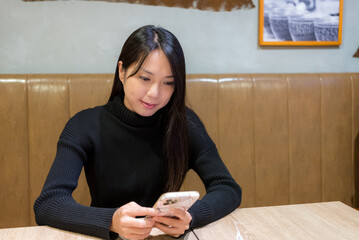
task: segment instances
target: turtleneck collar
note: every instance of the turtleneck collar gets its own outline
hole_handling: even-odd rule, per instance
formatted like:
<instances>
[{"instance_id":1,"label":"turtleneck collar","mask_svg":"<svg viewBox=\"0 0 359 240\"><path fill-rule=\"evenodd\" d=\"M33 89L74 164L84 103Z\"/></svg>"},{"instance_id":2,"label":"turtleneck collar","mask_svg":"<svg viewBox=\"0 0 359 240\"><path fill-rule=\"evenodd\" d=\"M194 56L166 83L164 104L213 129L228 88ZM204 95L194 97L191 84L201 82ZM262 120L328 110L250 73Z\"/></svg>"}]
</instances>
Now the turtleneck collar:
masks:
<instances>
[{"instance_id":1,"label":"turtleneck collar","mask_svg":"<svg viewBox=\"0 0 359 240\"><path fill-rule=\"evenodd\" d=\"M154 126L158 124L159 124L161 115L162 115L162 109L156 112L154 115L147 117L142 116L128 109L124 104L123 100L120 96L116 96L116 97L105 105L106 108L124 123L133 127L147 127Z\"/></svg>"}]
</instances>

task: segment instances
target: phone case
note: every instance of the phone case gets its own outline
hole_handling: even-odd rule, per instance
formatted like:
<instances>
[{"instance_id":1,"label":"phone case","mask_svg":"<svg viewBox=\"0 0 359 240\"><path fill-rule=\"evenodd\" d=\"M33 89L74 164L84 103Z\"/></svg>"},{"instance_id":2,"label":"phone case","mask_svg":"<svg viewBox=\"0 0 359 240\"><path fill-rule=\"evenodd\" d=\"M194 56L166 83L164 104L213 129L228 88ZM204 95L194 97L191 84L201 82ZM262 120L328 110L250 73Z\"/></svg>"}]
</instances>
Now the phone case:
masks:
<instances>
[{"instance_id":1,"label":"phone case","mask_svg":"<svg viewBox=\"0 0 359 240\"><path fill-rule=\"evenodd\" d=\"M154 206L154 208L158 209L159 210L161 215L166 215L167 212L172 208L177 208L181 209L188 210L199 197L199 193L196 191L188 191L186 192L170 192L162 194Z\"/></svg>"}]
</instances>

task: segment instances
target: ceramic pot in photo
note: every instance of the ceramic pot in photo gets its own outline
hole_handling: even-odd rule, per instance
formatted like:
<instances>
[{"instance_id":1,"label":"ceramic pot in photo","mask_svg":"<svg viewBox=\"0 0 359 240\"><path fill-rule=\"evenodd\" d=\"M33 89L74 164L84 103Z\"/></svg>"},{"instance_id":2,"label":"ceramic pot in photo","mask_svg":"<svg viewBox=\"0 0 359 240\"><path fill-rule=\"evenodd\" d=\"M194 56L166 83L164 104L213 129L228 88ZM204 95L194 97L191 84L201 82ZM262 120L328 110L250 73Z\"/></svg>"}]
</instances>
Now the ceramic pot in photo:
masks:
<instances>
[{"instance_id":1,"label":"ceramic pot in photo","mask_svg":"<svg viewBox=\"0 0 359 240\"><path fill-rule=\"evenodd\" d=\"M269 17L271 29L274 35L278 40L283 41L292 41L292 39L289 31L288 18L286 15L270 15L270 17Z\"/></svg>"},{"instance_id":2,"label":"ceramic pot in photo","mask_svg":"<svg viewBox=\"0 0 359 240\"><path fill-rule=\"evenodd\" d=\"M288 21L289 29L293 41L316 41L316 39L314 31L314 24L313 19L302 17L290 17Z\"/></svg>"}]
</instances>

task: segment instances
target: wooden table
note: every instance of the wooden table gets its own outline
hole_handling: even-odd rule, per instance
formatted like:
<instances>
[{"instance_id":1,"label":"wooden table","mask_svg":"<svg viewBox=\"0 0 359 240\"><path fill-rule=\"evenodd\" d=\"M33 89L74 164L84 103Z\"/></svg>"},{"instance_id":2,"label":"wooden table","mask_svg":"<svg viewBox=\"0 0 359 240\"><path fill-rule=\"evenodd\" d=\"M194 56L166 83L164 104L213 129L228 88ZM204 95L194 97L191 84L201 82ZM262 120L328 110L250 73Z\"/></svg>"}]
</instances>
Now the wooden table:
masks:
<instances>
[{"instance_id":1,"label":"wooden table","mask_svg":"<svg viewBox=\"0 0 359 240\"><path fill-rule=\"evenodd\" d=\"M239 208L231 214L220 220L201 228L194 229L195 234L191 232L182 238L185 240L228 240L290 240L300 240L304 239L309 240L359 240L359 211L356 210L340 202L322 202L324 203L303 204L279 206L267 207L245 208ZM89 240L98 239L92 237L44 226L31 227L0 229L0 240L23 239L29 239L82 240ZM172 240L174 239L163 235L149 237L152 240Z\"/></svg>"}]
</instances>

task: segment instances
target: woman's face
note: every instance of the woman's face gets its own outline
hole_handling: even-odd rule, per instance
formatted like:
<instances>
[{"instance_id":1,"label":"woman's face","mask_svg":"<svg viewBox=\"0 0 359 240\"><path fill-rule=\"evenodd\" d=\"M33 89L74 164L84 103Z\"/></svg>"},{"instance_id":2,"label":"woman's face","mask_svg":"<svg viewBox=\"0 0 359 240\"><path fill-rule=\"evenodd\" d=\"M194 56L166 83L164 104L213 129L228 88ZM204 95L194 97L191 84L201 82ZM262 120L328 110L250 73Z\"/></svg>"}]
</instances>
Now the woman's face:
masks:
<instances>
[{"instance_id":1,"label":"woman's face","mask_svg":"<svg viewBox=\"0 0 359 240\"><path fill-rule=\"evenodd\" d=\"M155 50L148 55L139 71L134 76L128 77L134 70L136 64L131 65L127 70L123 69L121 60L119 63L119 76L124 88L124 105L130 110L142 116L148 117L154 114L168 103L174 91L174 79L169 62L162 50Z\"/></svg>"}]
</instances>

